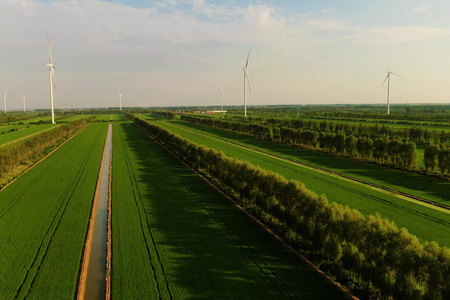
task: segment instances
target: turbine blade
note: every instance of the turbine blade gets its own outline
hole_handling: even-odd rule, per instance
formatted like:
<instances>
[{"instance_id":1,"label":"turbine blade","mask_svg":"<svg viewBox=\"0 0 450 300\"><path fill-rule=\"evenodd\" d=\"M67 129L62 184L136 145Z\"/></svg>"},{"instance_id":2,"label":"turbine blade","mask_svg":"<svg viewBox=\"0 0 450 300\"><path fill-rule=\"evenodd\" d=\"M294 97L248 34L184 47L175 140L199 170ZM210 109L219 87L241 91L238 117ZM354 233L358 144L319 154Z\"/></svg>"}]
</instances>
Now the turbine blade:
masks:
<instances>
[{"instance_id":1,"label":"turbine blade","mask_svg":"<svg viewBox=\"0 0 450 300\"><path fill-rule=\"evenodd\" d=\"M249 50L246 62L245 68L247 69L248 67L249 57L251 48L250 50L249 48Z\"/></svg>"},{"instance_id":2,"label":"turbine blade","mask_svg":"<svg viewBox=\"0 0 450 300\"><path fill-rule=\"evenodd\" d=\"M52 59L50 47L49 41L49 37L47 36L48 47L49 57L50 64L52 64Z\"/></svg>"},{"instance_id":3,"label":"turbine blade","mask_svg":"<svg viewBox=\"0 0 450 300\"><path fill-rule=\"evenodd\" d=\"M384 85L385 81L387 80L390 75L390 73L388 73L380 87Z\"/></svg>"},{"instance_id":4,"label":"turbine blade","mask_svg":"<svg viewBox=\"0 0 450 300\"><path fill-rule=\"evenodd\" d=\"M403 79L403 80L406 78L404 78L400 75L393 72L390 73L393 74Z\"/></svg>"}]
</instances>

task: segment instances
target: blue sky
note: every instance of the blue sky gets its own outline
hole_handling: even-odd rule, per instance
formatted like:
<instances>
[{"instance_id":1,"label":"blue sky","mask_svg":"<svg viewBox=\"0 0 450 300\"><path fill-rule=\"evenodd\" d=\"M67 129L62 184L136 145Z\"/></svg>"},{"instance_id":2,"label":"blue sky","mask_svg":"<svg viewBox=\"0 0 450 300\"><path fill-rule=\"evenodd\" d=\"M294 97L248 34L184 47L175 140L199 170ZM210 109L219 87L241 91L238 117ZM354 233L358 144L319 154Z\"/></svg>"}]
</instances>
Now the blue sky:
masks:
<instances>
[{"instance_id":1,"label":"blue sky","mask_svg":"<svg viewBox=\"0 0 450 300\"><path fill-rule=\"evenodd\" d=\"M24 92L30 108L44 108L49 106L47 35L49 36L55 67L56 84L55 105L61 108L84 107L104 107L117 105L121 88L125 106L143 106L220 105L220 90L223 85L225 105L238 105L243 103L243 66L249 49L251 49L249 72L252 91L248 99L250 105L271 104L311 104L384 103L386 99L386 86L381 87L388 66L406 79L392 78L391 103L448 103L450 99L450 23L450 4L446 1L286 1L209 1L205 0L113 1L88 0L62 1L3 0L0 4L0 91L8 90L8 109L20 109Z\"/></svg>"}]
</instances>

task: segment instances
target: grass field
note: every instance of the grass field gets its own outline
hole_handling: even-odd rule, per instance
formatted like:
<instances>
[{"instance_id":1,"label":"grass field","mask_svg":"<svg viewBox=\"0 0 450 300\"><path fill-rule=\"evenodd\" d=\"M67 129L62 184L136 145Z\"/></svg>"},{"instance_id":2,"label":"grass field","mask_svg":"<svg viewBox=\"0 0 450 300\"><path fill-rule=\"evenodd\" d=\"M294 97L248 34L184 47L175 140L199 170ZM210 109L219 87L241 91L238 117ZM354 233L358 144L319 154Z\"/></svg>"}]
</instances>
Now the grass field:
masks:
<instances>
[{"instance_id":1,"label":"grass field","mask_svg":"<svg viewBox=\"0 0 450 300\"><path fill-rule=\"evenodd\" d=\"M29 119L18 121L16 121L10 124L26 124L42 122L47 123L51 123L51 116L42 116L40 117L36 117ZM66 116L56 116L55 114L55 122L56 122L60 119L64 118Z\"/></svg>"},{"instance_id":2,"label":"grass field","mask_svg":"<svg viewBox=\"0 0 450 300\"><path fill-rule=\"evenodd\" d=\"M112 114L101 114L96 117L96 120L99 121L128 121L128 119L124 114L120 114L114 113Z\"/></svg>"},{"instance_id":3,"label":"grass field","mask_svg":"<svg viewBox=\"0 0 450 300\"><path fill-rule=\"evenodd\" d=\"M116 299L192 299L267 299L290 298L313 299L346 299L337 289L278 242L216 191L157 144L145 136L130 123L115 123L113 127L112 239L112 297Z\"/></svg>"},{"instance_id":4,"label":"grass field","mask_svg":"<svg viewBox=\"0 0 450 300\"><path fill-rule=\"evenodd\" d=\"M6 188L0 191L0 299L24 298L35 299L70 299L75 297L78 274L85 237L107 129L107 124L92 124L43 161Z\"/></svg>"},{"instance_id":5,"label":"grass field","mask_svg":"<svg viewBox=\"0 0 450 300\"><path fill-rule=\"evenodd\" d=\"M94 115L86 114L82 114L84 115L74 115L65 117L61 119L60 120L60 121L67 122L71 122L84 118L88 118Z\"/></svg>"},{"instance_id":6,"label":"grass field","mask_svg":"<svg viewBox=\"0 0 450 300\"><path fill-rule=\"evenodd\" d=\"M23 125L18 125L20 126L24 126L22 129L15 131L3 134L0 135L0 148L1 148L7 145L11 145L15 143L16 140L17 142L40 133L44 131L53 128L55 128L60 125L46 124L42 124L40 125L31 125L31 126L27 128Z\"/></svg>"},{"instance_id":7,"label":"grass field","mask_svg":"<svg viewBox=\"0 0 450 300\"><path fill-rule=\"evenodd\" d=\"M407 201L394 196L386 192L382 192L351 182L327 175L256 152L177 127L166 122L158 122L158 124L195 142L223 151L226 155L239 158L281 175L289 179L294 179L304 183L306 187L319 194L325 194L329 200L357 209L366 215L380 213L382 217L392 220L398 225L407 229L423 241L437 241L439 244L450 247L450 214ZM299 160L303 159L314 165L322 164L329 169L339 167L345 169L347 160L342 160L337 163L330 160L328 156L324 156L323 161L314 156L318 152L306 153L301 152L294 157ZM374 172L370 167L355 162L353 168L346 170L364 176L369 180ZM294 154L286 150L298 151L299 149L277 144L269 143L274 148L269 148L270 150L286 156ZM261 141L245 136L235 135L236 141L252 145L260 145ZM394 176L388 168L379 171L381 176L384 171L384 176L393 180ZM225 135L230 139L230 134L204 128L203 130ZM448 197L448 182L443 186L441 192ZM191 127L191 123L184 126ZM403 176L400 172L397 176Z\"/></svg>"}]
</instances>

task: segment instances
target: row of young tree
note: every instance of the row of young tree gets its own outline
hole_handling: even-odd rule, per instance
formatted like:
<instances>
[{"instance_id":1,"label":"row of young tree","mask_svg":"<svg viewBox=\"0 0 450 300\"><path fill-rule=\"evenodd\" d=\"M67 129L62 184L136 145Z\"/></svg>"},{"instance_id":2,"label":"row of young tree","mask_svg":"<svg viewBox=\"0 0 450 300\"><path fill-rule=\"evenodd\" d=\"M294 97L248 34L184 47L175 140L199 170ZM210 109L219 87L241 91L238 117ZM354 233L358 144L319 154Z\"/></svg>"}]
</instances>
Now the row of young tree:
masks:
<instances>
[{"instance_id":1,"label":"row of young tree","mask_svg":"<svg viewBox=\"0 0 450 300\"><path fill-rule=\"evenodd\" d=\"M60 126L52 130L44 132L41 134L28 139L20 143L0 149L0 183L4 184L8 182L19 172L26 168L40 159L52 149L53 149L56 144L81 128L85 126L87 120L83 119L80 119L69 124Z\"/></svg>"},{"instance_id":2,"label":"row of young tree","mask_svg":"<svg viewBox=\"0 0 450 300\"><path fill-rule=\"evenodd\" d=\"M365 217L360 212L335 203L329 203L324 195L319 196L310 191L302 184L262 169L249 163L228 157L221 152L199 145L146 121L137 118L133 120L136 125L147 132L194 168L206 176L229 195L233 195L240 205L274 230L317 264L333 274L356 295L365 299L450 299L450 250L440 246L434 242L422 244L405 229L400 229L393 223L377 215Z\"/></svg>"},{"instance_id":3,"label":"row of young tree","mask_svg":"<svg viewBox=\"0 0 450 300\"><path fill-rule=\"evenodd\" d=\"M369 137L361 136L347 135L342 132L336 133L328 131L318 131L306 129L296 129L288 127L275 127L252 123L235 122L221 119L217 120L210 118L204 118L193 116L181 116L182 120L189 122L246 134L262 139L274 140L289 145L298 145L314 149L319 149L327 152L354 157L383 164L387 164L402 168L411 169L415 167L417 156L416 147L414 142L403 141L380 137L373 139Z\"/></svg>"},{"instance_id":4,"label":"row of young tree","mask_svg":"<svg viewBox=\"0 0 450 300\"><path fill-rule=\"evenodd\" d=\"M434 173L438 166L442 174L446 175L450 175L450 148L440 145L429 145L425 148L424 155L424 161L425 167L427 172Z\"/></svg>"},{"instance_id":5,"label":"row of young tree","mask_svg":"<svg viewBox=\"0 0 450 300\"><path fill-rule=\"evenodd\" d=\"M450 142L450 132L442 130L430 130L419 127L412 126L409 128L401 128L382 125L367 125L345 122L340 122L321 120L309 120L294 118L279 118L257 117L249 117L245 118L240 116L232 116L232 120L245 123L253 123L275 127L284 127L298 129L310 130L320 132L332 132L336 134L343 133L346 135L352 135L356 137L368 137L372 139L379 138L383 138L396 139L404 141L410 141L416 143L416 145L424 145L432 143L437 144L445 144Z\"/></svg>"}]
</instances>

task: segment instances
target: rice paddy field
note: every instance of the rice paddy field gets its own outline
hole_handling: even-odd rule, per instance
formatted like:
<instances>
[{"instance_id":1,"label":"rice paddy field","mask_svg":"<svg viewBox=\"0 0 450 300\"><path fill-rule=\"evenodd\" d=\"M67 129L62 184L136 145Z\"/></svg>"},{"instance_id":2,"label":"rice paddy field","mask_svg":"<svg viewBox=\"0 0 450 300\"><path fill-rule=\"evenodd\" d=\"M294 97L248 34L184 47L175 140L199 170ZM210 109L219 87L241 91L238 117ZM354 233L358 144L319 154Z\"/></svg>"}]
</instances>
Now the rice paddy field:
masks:
<instances>
[{"instance_id":1,"label":"rice paddy field","mask_svg":"<svg viewBox=\"0 0 450 300\"><path fill-rule=\"evenodd\" d=\"M250 162L263 168L279 174L289 179L295 179L305 184L307 188L319 194L325 194L329 200L357 209L366 215L379 213L383 217L393 221L400 227L404 227L423 241L435 241L444 246L450 247L450 215L448 211L411 202L384 191L376 190L360 184L332 176L269 156L216 138L220 137L267 151L329 169L350 174L355 177L363 178L368 181L378 183L410 192L411 194L423 196L442 203L448 203L450 199L448 194L450 183L443 181L436 181L432 178L411 174L358 162L354 162L344 159L333 159L320 153L263 141L249 137L179 122L174 123L163 121L155 121L159 125L193 141L224 152L226 155ZM198 132L192 131L193 127Z\"/></svg>"},{"instance_id":2,"label":"rice paddy field","mask_svg":"<svg viewBox=\"0 0 450 300\"><path fill-rule=\"evenodd\" d=\"M194 173L155 142L147 137L131 123L114 123L113 128L112 203L112 266L111 279L113 299L253 299L299 298L304 299L345 299L345 295L296 256Z\"/></svg>"},{"instance_id":3,"label":"rice paddy field","mask_svg":"<svg viewBox=\"0 0 450 300\"><path fill-rule=\"evenodd\" d=\"M9 186L0 191L0 299L67 299L75 297L80 263L92 201L97 179L108 124L99 124L90 125L39 164L25 173Z\"/></svg>"}]
</instances>

